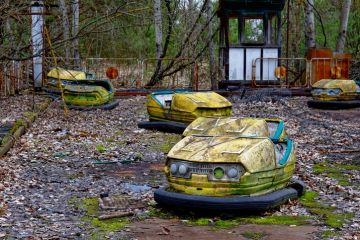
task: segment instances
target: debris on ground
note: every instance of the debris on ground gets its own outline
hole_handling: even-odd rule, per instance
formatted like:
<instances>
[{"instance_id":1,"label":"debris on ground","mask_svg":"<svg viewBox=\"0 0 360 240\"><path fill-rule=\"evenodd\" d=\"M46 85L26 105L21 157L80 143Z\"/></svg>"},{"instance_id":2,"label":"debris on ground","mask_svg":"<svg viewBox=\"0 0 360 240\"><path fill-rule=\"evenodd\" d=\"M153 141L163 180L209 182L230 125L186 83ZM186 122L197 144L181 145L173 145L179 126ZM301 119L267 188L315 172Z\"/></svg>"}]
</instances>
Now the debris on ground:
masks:
<instances>
[{"instance_id":1,"label":"debris on ground","mask_svg":"<svg viewBox=\"0 0 360 240\"><path fill-rule=\"evenodd\" d=\"M5 157L0 159L0 236L11 238L80 238L87 239L94 236L112 239L133 239L138 235L133 227L154 216L150 212L154 209L153 190L166 185L166 179L162 171L167 152L182 137L178 135L137 129L137 122L147 120L145 97L120 98L120 105L112 111L97 110L92 112L71 111L65 116L60 102L53 102L46 112L41 115ZM318 233L311 238L326 239L353 239L360 237L360 171L359 167L360 153L360 126L357 120L360 116L360 110L334 111L324 111L309 109L306 105L307 97L282 98L269 95L264 96L242 97L233 96L229 99L233 104L234 115L240 117L282 118L285 122L288 133L297 145L296 149L298 162L295 177L301 179L306 183L308 194L305 199L288 203L275 210L265 213L264 217L288 216L310 218ZM10 122L29 108L31 96L13 102L10 108L0 108L1 122ZM179 231L164 223L164 228L159 227L150 234L160 237L174 237ZM100 198L100 194L108 194L114 204L114 209ZM7 106L7 99L1 101L1 106ZM211 226L216 219L205 223ZM121 203L130 208L121 208ZM135 203L132 208L129 202ZM314 228L306 230L310 233ZM288 223L294 227L295 223Z\"/></svg>"}]
</instances>

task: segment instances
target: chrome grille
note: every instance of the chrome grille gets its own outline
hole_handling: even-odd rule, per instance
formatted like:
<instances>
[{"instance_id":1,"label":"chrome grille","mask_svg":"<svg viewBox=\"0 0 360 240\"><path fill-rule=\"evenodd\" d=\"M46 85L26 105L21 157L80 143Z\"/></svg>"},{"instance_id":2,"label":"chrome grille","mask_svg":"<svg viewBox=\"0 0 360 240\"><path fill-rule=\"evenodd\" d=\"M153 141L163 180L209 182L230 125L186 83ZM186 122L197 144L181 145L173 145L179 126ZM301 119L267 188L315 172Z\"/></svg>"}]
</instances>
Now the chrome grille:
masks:
<instances>
[{"instance_id":1,"label":"chrome grille","mask_svg":"<svg viewBox=\"0 0 360 240\"><path fill-rule=\"evenodd\" d=\"M185 161L175 160L170 160L168 163L169 170L172 164L176 164L178 167L182 165L186 165L188 170L187 170L186 174L181 175L178 171L175 175L170 172L170 176L180 178L191 179L192 175L192 174L205 175L207 176L209 181L231 181L238 182L241 176L245 173L245 169L243 168L241 164L233 164L211 163L201 163ZM223 178L217 180L214 176L214 169L220 167L224 170L225 174ZM226 173L230 168L234 168L237 169L239 173L237 177L236 178L232 178L228 177Z\"/></svg>"}]
</instances>

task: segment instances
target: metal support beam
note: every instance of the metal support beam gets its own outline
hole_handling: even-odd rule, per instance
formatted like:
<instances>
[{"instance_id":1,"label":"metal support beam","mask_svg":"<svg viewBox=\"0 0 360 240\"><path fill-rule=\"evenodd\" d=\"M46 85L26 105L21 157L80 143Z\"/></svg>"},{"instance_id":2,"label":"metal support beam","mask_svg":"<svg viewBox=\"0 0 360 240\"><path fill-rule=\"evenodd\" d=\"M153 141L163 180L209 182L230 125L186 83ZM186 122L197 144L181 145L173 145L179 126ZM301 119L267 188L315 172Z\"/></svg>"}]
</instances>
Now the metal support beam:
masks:
<instances>
[{"instance_id":1,"label":"metal support beam","mask_svg":"<svg viewBox=\"0 0 360 240\"><path fill-rule=\"evenodd\" d=\"M44 36L43 32L44 28L44 21L43 14L45 9L43 0L33 0L31 3L31 35L33 55L33 75L34 85L35 89L41 89L43 82L43 60Z\"/></svg>"}]
</instances>

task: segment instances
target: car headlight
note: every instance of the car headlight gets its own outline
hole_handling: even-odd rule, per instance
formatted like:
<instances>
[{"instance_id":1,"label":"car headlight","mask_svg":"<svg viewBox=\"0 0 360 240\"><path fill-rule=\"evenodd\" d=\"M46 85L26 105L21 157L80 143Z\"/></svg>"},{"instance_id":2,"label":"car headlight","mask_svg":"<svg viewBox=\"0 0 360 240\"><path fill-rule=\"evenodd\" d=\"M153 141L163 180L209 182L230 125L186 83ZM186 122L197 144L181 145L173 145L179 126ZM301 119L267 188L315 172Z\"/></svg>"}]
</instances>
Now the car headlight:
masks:
<instances>
[{"instance_id":1,"label":"car headlight","mask_svg":"<svg viewBox=\"0 0 360 240\"><path fill-rule=\"evenodd\" d=\"M173 175L177 174L178 170L178 165L174 163L172 165L171 163L170 170L171 174Z\"/></svg>"},{"instance_id":2,"label":"car headlight","mask_svg":"<svg viewBox=\"0 0 360 240\"><path fill-rule=\"evenodd\" d=\"M235 168L230 168L227 172L227 176L230 178L236 178L239 174L239 170Z\"/></svg>"},{"instance_id":3,"label":"car headlight","mask_svg":"<svg viewBox=\"0 0 360 240\"><path fill-rule=\"evenodd\" d=\"M225 173L223 168L221 167L216 167L214 170L214 177L217 179L221 179L223 178Z\"/></svg>"},{"instance_id":4,"label":"car headlight","mask_svg":"<svg viewBox=\"0 0 360 240\"><path fill-rule=\"evenodd\" d=\"M180 175L186 175L186 174L188 171L188 166L186 164L182 164L179 166L179 170L178 171Z\"/></svg>"},{"instance_id":5,"label":"car headlight","mask_svg":"<svg viewBox=\"0 0 360 240\"><path fill-rule=\"evenodd\" d=\"M192 174L202 175L206 175L209 181L230 181L239 182L240 178L245 172L245 170L241 164L235 163L228 164L216 163L202 163L185 161L175 160L170 160L168 163L168 167L170 176L178 178L191 179Z\"/></svg>"}]
</instances>

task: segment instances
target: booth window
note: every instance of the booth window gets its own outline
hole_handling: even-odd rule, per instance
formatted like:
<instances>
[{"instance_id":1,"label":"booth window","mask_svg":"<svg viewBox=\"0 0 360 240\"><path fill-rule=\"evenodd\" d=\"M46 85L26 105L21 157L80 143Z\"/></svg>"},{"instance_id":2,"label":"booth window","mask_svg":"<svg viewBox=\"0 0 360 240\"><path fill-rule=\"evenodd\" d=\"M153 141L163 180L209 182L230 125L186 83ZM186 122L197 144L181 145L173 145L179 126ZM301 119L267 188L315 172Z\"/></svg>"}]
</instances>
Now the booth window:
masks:
<instances>
[{"instance_id":1,"label":"booth window","mask_svg":"<svg viewBox=\"0 0 360 240\"><path fill-rule=\"evenodd\" d=\"M275 45L277 45L278 39L278 30L277 32L278 26L278 20L276 16L275 16L270 19L270 34L269 32L270 38L270 44Z\"/></svg>"},{"instance_id":2,"label":"booth window","mask_svg":"<svg viewBox=\"0 0 360 240\"><path fill-rule=\"evenodd\" d=\"M232 44L239 44L239 25L238 18L229 18L229 43Z\"/></svg>"},{"instance_id":3,"label":"booth window","mask_svg":"<svg viewBox=\"0 0 360 240\"><path fill-rule=\"evenodd\" d=\"M247 44L263 44L265 43L264 34L264 26L263 19L252 19L248 18L244 20L244 25L243 38L242 43Z\"/></svg>"}]
</instances>

